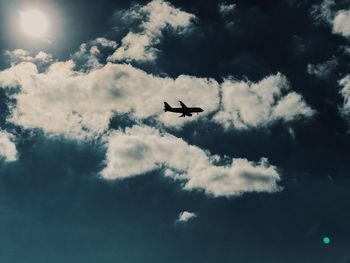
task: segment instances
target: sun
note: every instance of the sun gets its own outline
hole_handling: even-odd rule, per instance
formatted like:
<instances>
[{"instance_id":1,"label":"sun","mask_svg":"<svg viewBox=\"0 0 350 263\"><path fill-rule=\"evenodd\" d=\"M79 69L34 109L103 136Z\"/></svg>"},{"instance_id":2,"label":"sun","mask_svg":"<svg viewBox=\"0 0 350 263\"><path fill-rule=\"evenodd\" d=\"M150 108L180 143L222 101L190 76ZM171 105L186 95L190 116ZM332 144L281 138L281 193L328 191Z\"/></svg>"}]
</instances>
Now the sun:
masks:
<instances>
[{"instance_id":1,"label":"sun","mask_svg":"<svg viewBox=\"0 0 350 263\"><path fill-rule=\"evenodd\" d=\"M28 11L24 11L20 12L20 26L24 33L31 37L38 38L42 37L47 33L48 29L48 21L44 14L41 12L37 10L26 10Z\"/></svg>"}]
</instances>

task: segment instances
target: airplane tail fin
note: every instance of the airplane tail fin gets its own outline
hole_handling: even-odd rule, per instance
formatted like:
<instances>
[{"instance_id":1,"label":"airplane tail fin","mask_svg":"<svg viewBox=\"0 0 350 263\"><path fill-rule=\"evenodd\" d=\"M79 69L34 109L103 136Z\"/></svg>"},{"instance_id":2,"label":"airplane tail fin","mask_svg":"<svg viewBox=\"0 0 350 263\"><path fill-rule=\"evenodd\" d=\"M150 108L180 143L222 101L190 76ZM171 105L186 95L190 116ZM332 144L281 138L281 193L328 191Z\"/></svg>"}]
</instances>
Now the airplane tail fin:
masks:
<instances>
[{"instance_id":1,"label":"airplane tail fin","mask_svg":"<svg viewBox=\"0 0 350 263\"><path fill-rule=\"evenodd\" d=\"M164 102L164 110L165 112L173 108L166 102Z\"/></svg>"}]
</instances>

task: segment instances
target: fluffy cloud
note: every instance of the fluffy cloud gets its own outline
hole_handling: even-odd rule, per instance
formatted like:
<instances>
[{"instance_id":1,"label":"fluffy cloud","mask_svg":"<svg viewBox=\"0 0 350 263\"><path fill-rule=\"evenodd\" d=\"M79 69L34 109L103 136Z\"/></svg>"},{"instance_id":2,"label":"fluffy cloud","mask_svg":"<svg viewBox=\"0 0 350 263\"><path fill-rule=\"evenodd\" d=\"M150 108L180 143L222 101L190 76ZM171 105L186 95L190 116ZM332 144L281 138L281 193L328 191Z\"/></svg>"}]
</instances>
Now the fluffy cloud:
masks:
<instances>
[{"instance_id":1,"label":"fluffy cloud","mask_svg":"<svg viewBox=\"0 0 350 263\"><path fill-rule=\"evenodd\" d=\"M328 77L337 66L338 64L337 58L333 57L332 58L322 63L316 64L308 64L307 67L307 72L308 74L316 76L318 78L324 79Z\"/></svg>"},{"instance_id":2,"label":"fluffy cloud","mask_svg":"<svg viewBox=\"0 0 350 263\"><path fill-rule=\"evenodd\" d=\"M108 127L110 118L116 113L130 113L135 119L142 119L152 117L165 125L172 126L179 126L215 110L219 104L219 85L215 80L182 75L175 79L164 77L158 77L125 64L108 64L100 68L87 72L78 72L74 70L75 64L71 61L53 63L45 73L39 73L36 66L31 63L22 63L4 71L0 72L0 87L20 87L20 91L12 95L16 102L12 109L12 114L8 121L26 128L40 128L49 133L62 133L74 137L79 137L104 132ZM167 101L174 106L181 98L186 98L187 105L200 105L206 110L203 114L189 118L179 118L171 114L163 114L163 101Z\"/></svg>"},{"instance_id":3,"label":"fluffy cloud","mask_svg":"<svg viewBox=\"0 0 350 263\"><path fill-rule=\"evenodd\" d=\"M25 128L42 128L46 133L64 134L74 137L81 137L94 135L105 132L108 128L109 122L115 113L126 113L138 120L152 118L163 125L180 128L184 124L207 116L213 112L218 111L213 120L227 128L243 129L248 128L267 127L278 121L288 122L302 117L307 118L313 115L314 111L306 105L301 95L289 91L290 87L285 77L280 74L270 76L257 83L246 81L237 81L231 78L226 79L222 84L217 83L214 79L200 78L185 75L181 75L174 79L169 77L161 77L149 74L128 64L108 64L86 71L77 71L75 63L70 61L52 63L45 72L40 72L35 64L28 62L22 63L0 72L0 87L20 87L19 91L11 95L16 102L12 107L11 115L7 120ZM175 114L163 112L163 100L175 106L184 98L187 106L200 106L206 111L190 118L178 118ZM220 106L220 92L222 96L222 105Z\"/></svg>"},{"instance_id":4,"label":"fluffy cloud","mask_svg":"<svg viewBox=\"0 0 350 263\"><path fill-rule=\"evenodd\" d=\"M350 10L339 10L333 20L333 32L336 33L343 35L345 37L349 37L350 35Z\"/></svg>"},{"instance_id":5,"label":"fluffy cloud","mask_svg":"<svg viewBox=\"0 0 350 263\"><path fill-rule=\"evenodd\" d=\"M11 135L9 133L2 131L0 131L0 159L4 159L4 160L9 162L11 161L15 161L17 158L17 152L15 144L13 143L11 139Z\"/></svg>"},{"instance_id":6,"label":"fluffy cloud","mask_svg":"<svg viewBox=\"0 0 350 263\"><path fill-rule=\"evenodd\" d=\"M216 155L212 155L196 146L190 145L181 139L167 133L163 133L153 128L142 126L135 126L124 131L116 131L110 134L107 139L107 145L106 166L101 173L104 178L109 179L121 179L143 174L159 169L165 169L165 175L175 179L184 181L184 189L202 189L208 194L216 197L223 196L231 196L240 195L247 192L267 192L271 193L281 190L277 184L280 179L280 176L276 168L268 163L267 159L263 158L257 163L248 161L247 159L231 159L227 157L222 158Z\"/></svg>"},{"instance_id":7,"label":"fluffy cloud","mask_svg":"<svg viewBox=\"0 0 350 263\"><path fill-rule=\"evenodd\" d=\"M23 62L30 62L34 63L39 67L45 67L54 61L53 60L52 55L46 53L41 51L34 56L29 52L25 50L21 49L15 49L17 50L10 51L6 51L5 54L9 57L11 61L11 65L14 66Z\"/></svg>"},{"instance_id":8,"label":"fluffy cloud","mask_svg":"<svg viewBox=\"0 0 350 263\"><path fill-rule=\"evenodd\" d=\"M277 121L282 121L287 122L302 117L310 118L314 112L304 101L301 95L294 92L289 92L290 86L285 76L279 73L278 74L267 77L257 83L253 83L248 81L238 81L232 78L226 79L222 84L222 108L214 118L217 122L221 124L226 128L244 129L254 127L265 127Z\"/></svg>"},{"instance_id":9,"label":"fluffy cloud","mask_svg":"<svg viewBox=\"0 0 350 263\"><path fill-rule=\"evenodd\" d=\"M194 212L182 211L184 212L180 212L177 220L176 221L176 222L181 223L185 223L191 220L192 220L197 217L197 214L193 213Z\"/></svg>"},{"instance_id":10,"label":"fluffy cloud","mask_svg":"<svg viewBox=\"0 0 350 263\"><path fill-rule=\"evenodd\" d=\"M192 14L188 13L174 7L168 2L161 0L153 0L153 1L144 6L137 5L125 12L124 19L133 19L142 17L144 20L139 27L138 32L129 32L122 40L122 44L109 58L110 61L115 61L122 60L129 61L133 60L142 61L151 61L155 59L158 51L154 46L158 44L162 36L162 31L167 28L180 32L191 25L191 21L196 17Z\"/></svg>"}]
</instances>

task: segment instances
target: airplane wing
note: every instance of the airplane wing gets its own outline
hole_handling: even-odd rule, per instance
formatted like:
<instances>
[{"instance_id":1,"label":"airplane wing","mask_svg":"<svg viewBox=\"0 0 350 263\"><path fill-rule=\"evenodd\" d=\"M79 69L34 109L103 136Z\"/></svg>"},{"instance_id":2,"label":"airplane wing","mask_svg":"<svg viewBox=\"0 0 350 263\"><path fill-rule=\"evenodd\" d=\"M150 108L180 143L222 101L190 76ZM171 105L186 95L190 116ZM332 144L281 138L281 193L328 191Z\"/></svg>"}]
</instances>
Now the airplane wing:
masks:
<instances>
[{"instance_id":1,"label":"airplane wing","mask_svg":"<svg viewBox=\"0 0 350 263\"><path fill-rule=\"evenodd\" d=\"M188 109L188 107L181 101L179 101L182 108L184 109Z\"/></svg>"}]
</instances>

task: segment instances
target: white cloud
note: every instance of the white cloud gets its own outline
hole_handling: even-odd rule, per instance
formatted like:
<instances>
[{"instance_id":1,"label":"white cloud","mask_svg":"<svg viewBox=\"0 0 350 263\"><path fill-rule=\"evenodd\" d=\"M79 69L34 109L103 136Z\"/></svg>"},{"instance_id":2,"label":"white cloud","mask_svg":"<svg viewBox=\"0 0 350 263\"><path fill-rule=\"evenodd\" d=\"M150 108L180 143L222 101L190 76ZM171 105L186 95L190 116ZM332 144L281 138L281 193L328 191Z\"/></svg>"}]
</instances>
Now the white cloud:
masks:
<instances>
[{"instance_id":1,"label":"white cloud","mask_svg":"<svg viewBox=\"0 0 350 263\"><path fill-rule=\"evenodd\" d=\"M214 120L221 124L226 128L230 128L243 129L255 127L265 127L277 121L282 121L287 122L302 117L309 118L315 113L304 101L301 95L294 92L289 92L290 86L285 76L279 73L265 78L258 83L254 83L247 81L240 81L230 78L226 79L222 84L222 108L214 118Z\"/></svg>"},{"instance_id":2,"label":"white cloud","mask_svg":"<svg viewBox=\"0 0 350 263\"><path fill-rule=\"evenodd\" d=\"M117 43L115 41L111 40L101 37L97 38L91 42L93 46L94 45L99 45L103 47L107 47L115 49L117 47Z\"/></svg>"},{"instance_id":3,"label":"white cloud","mask_svg":"<svg viewBox=\"0 0 350 263\"><path fill-rule=\"evenodd\" d=\"M40 128L49 133L65 134L72 137L80 138L107 131L110 117L116 112L123 113L129 112L137 119L152 117L165 125L175 126L182 125L184 121L193 121L194 118L182 118L162 112L162 101L166 100L173 104L180 97L187 97L190 105L200 105L205 109L207 114L219 108L219 84L213 80L188 76L180 76L175 79L155 76L128 65L109 64L90 72L76 72L72 61L53 63L45 73L38 73L36 66L31 63L22 63L0 73L0 86L21 87L19 92L13 95L16 101L8 121L26 128ZM215 196L228 196L239 195L246 192L274 192L279 190L277 184L279 177L278 171L263 158L257 163L242 159L214 156L203 150L169 134L145 127L136 126L125 131L112 132L107 140L108 144L106 167L102 172L103 177L111 179L123 178L146 173L164 167L166 176L184 180L184 189L202 189L208 194ZM274 118L284 118L289 121L305 109L296 93L288 93L274 107ZM277 88L268 81L262 88L265 92L259 93L261 97L275 96L266 91ZM279 92L269 91L274 94Z\"/></svg>"},{"instance_id":4,"label":"white cloud","mask_svg":"<svg viewBox=\"0 0 350 263\"><path fill-rule=\"evenodd\" d=\"M48 54L44 52L40 51L35 57L34 59L40 61L47 63L51 63L53 60L52 55L50 54Z\"/></svg>"},{"instance_id":5,"label":"white cloud","mask_svg":"<svg viewBox=\"0 0 350 263\"><path fill-rule=\"evenodd\" d=\"M337 59L334 57L332 57L332 58L322 63L316 64L308 64L307 67L307 72L308 74L316 76L318 78L324 79L328 77L337 66L338 64Z\"/></svg>"},{"instance_id":6,"label":"white cloud","mask_svg":"<svg viewBox=\"0 0 350 263\"><path fill-rule=\"evenodd\" d=\"M14 87L21 86L20 91L12 96L16 99L16 103L13 107L9 121L25 128L40 128L49 133L62 133L74 137L79 137L104 132L108 127L110 118L116 113L130 113L135 119L142 119L152 117L165 125L179 127L188 121L192 121L217 109L219 104L219 85L215 80L182 75L174 79L167 77L158 77L126 64L109 64L86 73L74 71L74 63L70 61L53 63L45 73L39 73L36 66L31 63L22 63L4 71L0 71L0 86ZM172 105L177 105L179 100L184 98L188 105L199 105L204 108L205 112L199 115L195 115L191 118L179 118L175 115L163 113L163 101L167 101Z\"/></svg>"},{"instance_id":7,"label":"white cloud","mask_svg":"<svg viewBox=\"0 0 350 263\"><path fill-rule=\"evenodd\" d=\"M350 35L350 10L339 10L333 20L333 32L336 33L343 35L345 37L349 37Z\"/></svg>"},{"instance_id":8,"label":"white cloud","mask_svg":"<svg viewBox=\"0 0 350 263\"><path fill-rule=\"evenodd\" d=\"M110 61L126 60L127 61L135 60L140 61L151 61L155 59L158 51L154 46L158 44L162 36L162 31L167 28L180 32L191 25L191 21L196 17L194 15L186 12L174 7L168 2L161 0L154 0L144 6L135 6L126 12L124 16L129 18L136 18L144 17L144 21L141 23L139 32L129 32L122 40L122 44L109 58Z\"/></svg>"},{"instance_id":9,"label":"white cloud","mask_svg":"<svg viewBox=\"0 0 350 263\"><path fill-rule=\"evenodd\" d=\"M179 128L186 123L207 117L211 113L219 110L213 120L227 128L243 129L248 128L268 127L277 121L289 122L302 117L307 118L313 115L314 111L308 107L301 96L294 92L289 92L289 84L285 77L279 74L268 77L257 83L246 81L237 81L230 78L219 84L214 79L200 78L184 75L175 78L154 76L127 64L107 64L98 68L93 68L87 72L76 71L74 62L70 60L65 62L53 62L45 72L40 72L35 64L28 62L19 64L0 72L0 87L20 87L19 91L11 95L16 102L12 107L8 121L26 128L42 128L46 133L63 134L74 137L92 136L106 131L111 117L116 113L129 113L131 117L139 120L151 118L166 126ZM189 106L199 106L205 109L203 113L187 118L178 118L176 114L163 112L163 102L167 101L170 105L177 106L179 100L183 100ZM222 106L219 105L220 95L222 90Z\"/></svg>"},{"instance_id":10,"label":"white cloud","mask_svg":"<svg viewBox=\"0 0 350 263\"><path fill-rule=\"evenodd\" d=\"M2 131L0 131L0 159L4 159L4 160L9 162L11 161L15 161L17 158L17 153L16 146L12 141L11 135L9 133Z\"/></svg>"},{"instance_id":11,"label":"white cloud","mask_svg":"<svg viewBox=\"0 0 350 263\"><path fill-rule=\"evenodd\" d=\"M100 174L107 179L121 179L143 174L159 169L165 168L165 175L177 180L184 180L184 189L190 190L193 189L201 189L211 196L233 196L240 195L247 192L266 192L271 193L281 190L277 184L280 179L280 176L275 166L270 165L266 158L262 158L258 163L248 161L247 159L222 157L216 155L212 155L196 146L190 145L181 139L167 133L162 133L155 129L143 126L135 126L124 131L116 131L111 133L107 139L107 145L106 166Z\"/></svg>"},{"instance_id":12,"label":"white cloud","mask_svg":"<svg viewBox=\"0 0 350 263\"><path fill-rule=\"evenodd\" d=\"M192 212L184 211L182 212L180 212L177 220L176 221L176 222L181 223L185 223L191 220L192 220L197 217L197 214Z\"/></svg>"}]
</instances>

